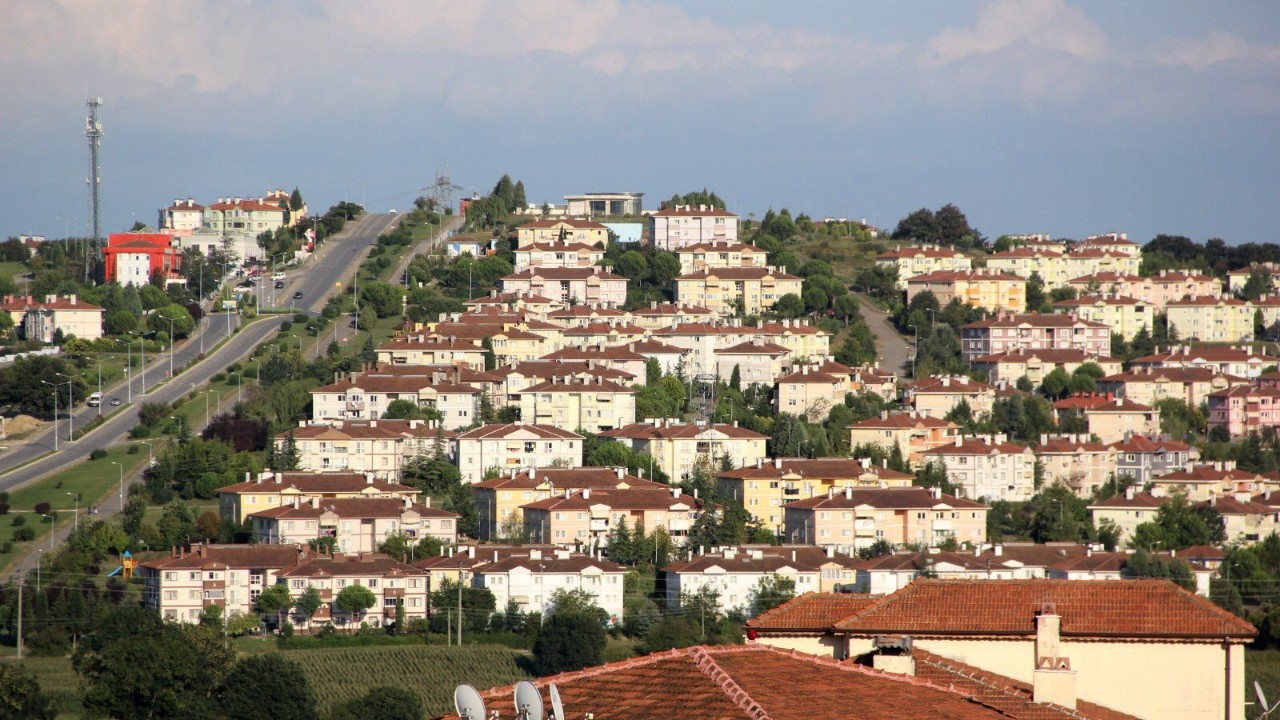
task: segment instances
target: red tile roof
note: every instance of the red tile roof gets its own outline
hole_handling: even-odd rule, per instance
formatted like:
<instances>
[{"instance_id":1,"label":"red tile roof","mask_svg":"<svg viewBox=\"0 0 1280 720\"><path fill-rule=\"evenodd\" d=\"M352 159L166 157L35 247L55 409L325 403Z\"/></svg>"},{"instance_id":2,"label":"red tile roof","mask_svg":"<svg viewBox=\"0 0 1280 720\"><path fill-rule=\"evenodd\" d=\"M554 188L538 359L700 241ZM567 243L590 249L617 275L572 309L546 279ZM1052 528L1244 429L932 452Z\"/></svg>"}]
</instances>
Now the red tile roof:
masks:
<instances>
[{"instance_id":1,"label":"red tile roof","mask_svg":"<svg viewBox=\"0 0 1280 720\"><path fill-rule=\"evenodd\" d=\"M963 257L962 253L951 249L931 246L913 246L884 252L875 255L877 260L922 257L946 258Z\"/></svg>"},{"instance_id":2,"label":"red tile roof","mask_svg":"<svg viewBox=\"0 0 1280 720\"><path fill-rule=\"evenodd\" d=\"M217 492L259 492L266 493L279 492L292 488L304 494L322 494L359 492L367 488L386 494L416 494L421 491L408 486L368 477L361 473L335 472L285 471L274 473L271 478L264 478L262 482L248 480L218 488Z\"/></svg>"},{"instance_id":3,"label":"red tile roof","mask_svg":"<svg viewBox=\"0 0 1280 720\"><path fill-rule=\"evenodd\" d=\"M990 281L1005 281L1025 283L1026 279L1009 273L985 271L937 270L932 272L914 276L907 279L907 284L915 284L933 282L952 282L960 280L973 282Z\"/></svg>"},{"instance_id":4,"label":"red tile roof","mask_svg":"<svg viewBox=\"0 0 1280 720\"><path fill-rule=\"evenodd\" d=\"M979 393L992 390L990 386L967 377L929 377L910 383L908 387L911 391L917 394L938 393L948 394L953 393Z\"/></svg>"},{"instance_id":5,"label":"red tile roof","mask_svg":"<svg viewBox=\"0 0 1280 720\"><path fill-rule=\"evenodd\" d=\"M785 354L789 352L787 348L777 344L769 342L762 342L758 343L753 340L751 340L728 347L715 350L714 354L739 355L765 355L776 356Z\"/></svg>"},{"instance_id":6,"label":"red tile roof","mask_svg":"<svg viewBox=\"0 0 1280 720\"><path fill-rule=\"evenodd\" d=\"M292 545L195 545L189 550L179 551L179 554L143 562L143 567L158 569L266 568L279 568L292 567L298 563L304 552L299 547Z\"/></svg>"},{"instance_id":7,"label":"red tile roof","mask_svg":"<svg viewBox=\"0 0 1280 720\"><path fill-rule=\"evenodd\" d=\"M1139 435L1134 435L1123 441L1111 444L1112 448L1124 453L1157 453L1190 451L1193 447L1184 443L1168 439L1154 439Z\"/></svg>"},{"instance_id":8,"label":"red tile roof","mask_svg":"<svg viewBox=\"0 0 1280 720\"><path fill-rule=\"evenodd\" d=\"M605 467L558 468L548 467L522 471L513 475L505 475L481 482L473 483L471 487L502 489L530 489L545 485L558 489L611 488L624 484L634 488L666 489L666 485L628 474L619 468Z\"/></svg>"},{"instance_id":9,"label":"red tile roof","mask_svg":"<svg viewBox=\"0 0 1280 720\"><path fill-rule=\"evenodd\" d=\"M971 362L976 363L1024 363L1033 359L1054 364L1079 363L1091 362L1100 363L1111 363L1120 364L1121 360L1111 357L1098 356L1078 349L1038 349L1023 348L977 357Z\"/></svg>"},{"instance_id":10,"label":"red tile roof","mask_svg":"<svg viewBox=\"0 0 1280 720\"><path fill-rule=\"evenodd\" d=\"M458 514L416 503L406 508L404 501L398 498L325 498L313 503L310 499L301 500L297 506L288 504L250 514L250 517L273 518L317 518L329 512L343 518L399 518L411 509L422 517L433 518L457 518Z\"/></svg>"},{"instance_id":11,"label":"red tile roof","mask_svg":"<svg viewBox=\"0 0 1280 720\"><path fill-rule=\"evenodd\" d=\"M575 267L561 268L541 267L527 268L511 275L505 276L502 280L509 280L530 279L537 277L552 280L586 280L592 277L596 277L601 280L609 280L626 282L626 278L596 266L590 267Z\"/></svg>"},{"instance_id":12,"label":"red tile roof","mask_svg":"<svg viewBox=\"0 0 1280 720\"><path fill-rule=\"evenodd\" d=\"M927 450L924 454L933 455L973 455L1014 454L1027 453L1031 452L1029 448L1021 445L1005 442L994 442L982 437L961 437L958 442L953 442Z\"/></svg>"},{"instance_id":13,"label":"red tile roof","mask_svg":"<svg viewBox=\"0 0 1280 720\"><path fill-rule=\"evenodd\" d=\"M861 460L856 458L774 458L760 463L759 467L752 465L720 472L716 477L740 479L780 478L792 474L816 478L847 479L855 478L865 473L873 473L885 478L903 479L912 477L911 475L871 463L864 466Z\"/></svg>"},{"instance_id":14,"label":"red tile roof","mask_svg":"<svg viewBox=\"0 0 1280 720\"><path fill-rule=\"evenodd\" d=\"M800 595L748 621L746 627L759 630L802 630L825 631L841 620L865 608L878 597L866 594L842 593L820 593L814 592Z\"/></svg>"},{"instance_id":15,"label":"red tile roof","mask_svg":"<svg viewBox=\"0 0 1280 720\"><path fill-rule=\"evenodd\" d=\"M1257 632L1251 624L1166 580L1097 580L1086 582L1075 580L943 580L919 579L838 624L836 628L858 634L889 633L910 633L920 635L1005 635L1034 636L1036 612L1051 606L1062 618L1061 633L1064 637L1098 637L1206 639L1215 638L1252 639Z\"/></svg>"},{"instance_id":16,"label":"red tile roof","mask_svg":"<svg viewBox=\"0 0 1280 720\"><path fill-rule=\"evenodd\" d=\"M544 439L558 439L579 440L583 438L576 434L553 426L528 423L516 423L514 424L497 424L485 425L462 433L457 436L457 440L474 440L504 438L520 432L527 432Z\"/></svg>"},{"instance_id":17,"label":"red tile roof","mask_svg":"<svg viewBox=\"0 0 1280 720\"><path fill-rule=\"evenodd\" d=\"M938 508L989 509L981 503L944 494L935 497L929 488L913 486L908 487L874 488L837 488L829 497L825 494L788 503L785 508L806 510L825 509L849 509L866 506L882 509L919 509Z\"/></svg>"},{"instance_id":18,"label":"red tile roof","mask_svg":"<svg viewBox=\"0 0 1280 720\"><path fill-rule=\"evenodd\" d=\"M710 242L701 242L681 247L674 251L677 255L685 253L706 252L741 252L760 254L768 254L765 250L749 244L731 241L712 241Z\"/></svg>"},{"instance_id":19,"label":"red tile roof","mask_svg":"<svg viewBox=\"0 0 1280 720\"><path fill-rule=\"evenodd\" d=\"M679 488L671 489L663 487L612 488L606 487L575 491L567 490L565 494L556 494L544 499L521 505L524 510L585 510L595 506L608 506L614 511L651 510L665 510L681 505L693 509L702 508L702 502L692 495L682 493Z\"/></svg>"},{"instance_id":20,"label":"red tile roof","mask_svg":"<svg viewBox=\"0 0 1280 720\"><path fill-rule=\"evenodd\" d=\"M613 438L656 439L666 439L679 438L692 439L705 432L713 430L731 438L764 439L768 436L735 425L725 424L717 424L706 426L691 423L664 425L656 425L649 423L636 423L616 429L600 432L600 436Z\"/></svg>"},{"instance_id":21,"label":"red tile roof","mask_svg":"<svg viewBox=\"0 0 1280 720\"><path fill-rule=\"evenodd\" d=\"M887 415L858 422L847 427L851 428L958 428L955 423L930 416L907 413L888 413Z\"/></svg>"},{"instance_id":22,"label":"red tile roof","mask_svg":"<svg viewBox=\"0 0 1280 720\"><path fill-rule=\"evenodd\" d=\"M296 567L278 573L278 577L331 577L368 576L386 577L421 576L427 574L424 570L402 562L385 555L369 553L351 554L338 554L331 557L318 557L304 561Z\"/></svg>"}]
</instances>

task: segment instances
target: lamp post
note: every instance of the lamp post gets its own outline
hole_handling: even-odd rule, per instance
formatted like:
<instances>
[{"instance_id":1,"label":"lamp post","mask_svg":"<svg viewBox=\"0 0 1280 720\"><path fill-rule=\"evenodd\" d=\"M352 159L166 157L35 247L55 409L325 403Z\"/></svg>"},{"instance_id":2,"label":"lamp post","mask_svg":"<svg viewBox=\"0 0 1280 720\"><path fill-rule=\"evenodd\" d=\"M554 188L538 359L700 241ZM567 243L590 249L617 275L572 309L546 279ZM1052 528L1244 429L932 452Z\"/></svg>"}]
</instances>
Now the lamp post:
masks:
<instances>
[{"instance_id":1,"label":"lamp post","mask_svg":"<svg viewBox=\"0 0 1280 720\"><path fill-rule=\"evenodd\" d=\"M174 318L169 318L170 333L169 334L169 372L168 377L171 378L174 376L173 372L175 339L174 334Z\"/></svg>"},{"instance_id":2,"label":"lamp post","mask_svg":"<svg viewBox=\"0 0 1280 720\"><path fill-rule=\"evenodd\" d=\"M66 494L73 497L74 503L74 508L73 531L78 530L78 494L70 492L66 492Z\"/></svg>"},{"instance_id":3,"label":"lamp post","mask_svg":"<svg viewBox=\"0 0 1280 720\"><path fill-rule=\"evenodd\" d=\"M73 395L74 389L74 378L62 373L54 373L57 375L64 378L65 382L68 386L68 413L69 429L68 442L74 442L74 399Z\"/></svg>"},{"instance_id":4,"label":"lamp post","mask_svg":"<svg viewBox=\"0 0 1280 720\"><path fill-rule=\"evenodd\" d=\"M123 512L124 506L123 477L123 465L119 462L111 461L111 464L118 466L119 478L119 493L120 511Z\"/></svg>"},{"instance_id":5,"label":"lamp post","mask_svg":"<svg viewBox=\"0 0 1280 720\"><path fill-rule=\"evenodd\" d=\"M37 549L37 595L39 595L41 590L41 584L40 577L43 553L44 549Z\"/></svg>"},{"instance_id":6,"label":"lamp post","mask_svg":"<svg viewBox=\"0 0 1280 720\"><path fill-rule=\"evenodd\" d=\"M58 397L57 388L63 383L51 383L45 380L41 380L41 384L49 385L54 388L53 394L55 405L53 433L54 439L54 447L55 453L58 449L58 444L59 438L57 426L59 413L58 406Z\"/></svg>"},{"instance_id":7,"label":"lamp post","mask_svg":"<svg viewBox=\"0 0 1280 720\"><path fill-rule=\"evenodd\" d=\"M146 441L140 441L140 443L148 446L148 467L150 467L154 464L153 457L153 443L150 441Z\"/></svg>"},{"instance_id":8,"label":"lamp post","mask_svg":"<svg viewBox=\"0 0 1280 720\"><path fill-rule=\"evenodd\" d=\"M54 536L56 527L55 516L47 514L42 514L42 517L49 519L51 527L50 532L49 550L51 555L54 547Z\"/></svg>"},{"instance_id":9,"label":"lamp post","mask_svg":"<svg viewBox=\"0 0 1280 720\"><path fill-rule=\"evenodd\" d=\"M98 390L99 400L97 410L98 415L100 418L102 411L101 409L102 405L102 371L101 366L102 362L101 357L97 358L98 382Z\"/></svg>"},{"instance_id":10,"label":"lamp post","mask_svg":"<svg viewBox=\"0 0 1280 720\"><path fill-rule=\"evenodd\" d=\"M179 435L181 435L181 430L185 427L183 418L175 415L171 415L169 419L174 419L178 421L179 425Z\"/></svg>"}]
</instances>

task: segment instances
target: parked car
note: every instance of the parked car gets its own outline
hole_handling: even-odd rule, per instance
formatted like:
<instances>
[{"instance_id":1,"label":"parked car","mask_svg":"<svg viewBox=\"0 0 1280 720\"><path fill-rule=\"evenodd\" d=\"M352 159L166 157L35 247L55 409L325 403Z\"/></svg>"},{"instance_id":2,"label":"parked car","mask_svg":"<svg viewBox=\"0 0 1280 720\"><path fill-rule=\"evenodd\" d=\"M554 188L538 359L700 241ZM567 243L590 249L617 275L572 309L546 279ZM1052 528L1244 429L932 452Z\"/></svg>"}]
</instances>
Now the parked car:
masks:
<instances>
[{"instance_id":1,"label":"parked car","mask_svg":"<svg viewBox=\"0 0 1280 720\"><path fill-rule=\"evenodd\" d=\"M397 214L397 211L393 208L388 210L389 214Z\"/></svg>"},{"instance_id":2,"label":"parked car","mask_svg":"<svg viewBox=\"0 0 1280 720\"><path fill-rule=\"evenodd\" d=\"M282 289L284 286L284 282L282 281L276 281L273 286L277 289Z\"/></svg>"},{"instance_id":3,"label":"parked car","mask_svg":"<svg viewBox=\"0 0 1280 720\"><path fill-rule=\"evenodd\" d=\"M293 298L295 299L299 299L303 297L303 293L300 291L298 291L293 294Z\"/></svg>"}]
</instances>

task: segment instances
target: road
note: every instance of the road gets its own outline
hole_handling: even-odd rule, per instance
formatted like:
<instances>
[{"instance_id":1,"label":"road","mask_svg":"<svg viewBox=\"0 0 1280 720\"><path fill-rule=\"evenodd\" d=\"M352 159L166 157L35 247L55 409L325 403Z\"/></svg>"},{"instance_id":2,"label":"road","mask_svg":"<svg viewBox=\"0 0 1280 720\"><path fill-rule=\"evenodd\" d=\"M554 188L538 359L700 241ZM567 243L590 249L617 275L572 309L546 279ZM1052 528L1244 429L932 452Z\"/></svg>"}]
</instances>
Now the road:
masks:
<instances>
[{"instance_id":1,"label":"road","mask_svg":"<svg viewBox=\"0 0 1280 720\"><path fill-rule=\"evenodd\" d=\"M66 442L68 427L65 419L57 425L61 434L57 452L46 455L55 449L52 433L46 432L0 457L0 491L5 491L58 470L89 455L95 449L108 447L120 441L137 422L138 406L143 402L172 402L235 362L242 360L277 330L284 317L269 317L250 323L232 339L172 381L158 388L154 387L168 372L168 354L149 364L145 377L147 393L143 393L144 372L136 371L131 384L133 402L92 432L71 443ZM397 221L396 215L366 214L349 224L342 233L327 241L313 259L286 284L285 293L301 292L298 309L317 314L333 292L377 238ZM239 318L213 315L205 332L204 347L210 348L227 335L228 327L234 329ZM201 342L194 340L174 350L174 368L196 360L200 354ZM76 424L83 426L97 415L98 409L83 407L75 413ZM118 398L125 403L130 395L122 381L117 389L104 393L105 398ZM114 408L102 407L104 415Z\"/></svg>"},{"instance_id":2,"label":"road","mask_svg":"<svg viewBox=\"0 0 1280 720\"><path fill-rule=\"evenodd\" d=\"M876 305L864 295L855 293L861 307L863 318L876 339L879 365L882 369L889 370L901 378L906 375L906 367L912 357L912 348L906 339L897 332L890 320L887 312Z\"/></svg>"}]
</instances>

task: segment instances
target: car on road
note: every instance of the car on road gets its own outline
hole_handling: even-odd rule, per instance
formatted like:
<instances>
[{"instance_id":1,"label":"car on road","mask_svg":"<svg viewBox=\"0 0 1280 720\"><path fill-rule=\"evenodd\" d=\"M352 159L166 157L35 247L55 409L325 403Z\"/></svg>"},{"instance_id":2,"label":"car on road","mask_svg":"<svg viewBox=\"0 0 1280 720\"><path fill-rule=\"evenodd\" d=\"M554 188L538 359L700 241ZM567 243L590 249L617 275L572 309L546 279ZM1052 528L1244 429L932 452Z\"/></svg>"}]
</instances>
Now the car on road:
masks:
<instances>
[{"instance_id":1,"label":"car on road","mask_svg":"<svg viewBox=\"0 0 1280 720\"><path fill-rule=\"evenodd\" d=\"M284 282L282 281L276 281L273 286L277 289L282 289L284 286Z\"/></svg>"},{"instance_id":2,"label":"car on road","mask_svg":"<svg viewBox=\"0 0 1280 720\"><path fill-rule=\"evenodd\" d=\"M397 214L397 211L393 208L394 209L389 209L388 213L393 215Z\"/></svg>"},{"instance_id":3,"label":"car on road","mask_svg":"<svg viewBox=\"0 0 1280 720\"><path fill-rule=\"evenodd\" d=\"M115 406L120 406L122 403L120 399L118 398L112 398L110 401L110 405L114 407Z\"/></svg>"},{"instance_id":4,"label":"car on road","mask_svg":"<svg viewBox=\"0 0 1280 720\"><path fill-rule=\"evenodd\" d=\"M300 291L298 291L293 294L293 298L295 299L299 299L303 297L303 293Z\"/></svg>"},{"instance_id":5,"label":"car on road","mask_svg":"<svg viewBox=\"0 0 1280 720\"><path fill-rule=\"evenodd\" d=\"M277 280L281 280L285 279L286 275L283 271L278 271L272 274L272 279Z\"/></svg>"}]
</instances>

